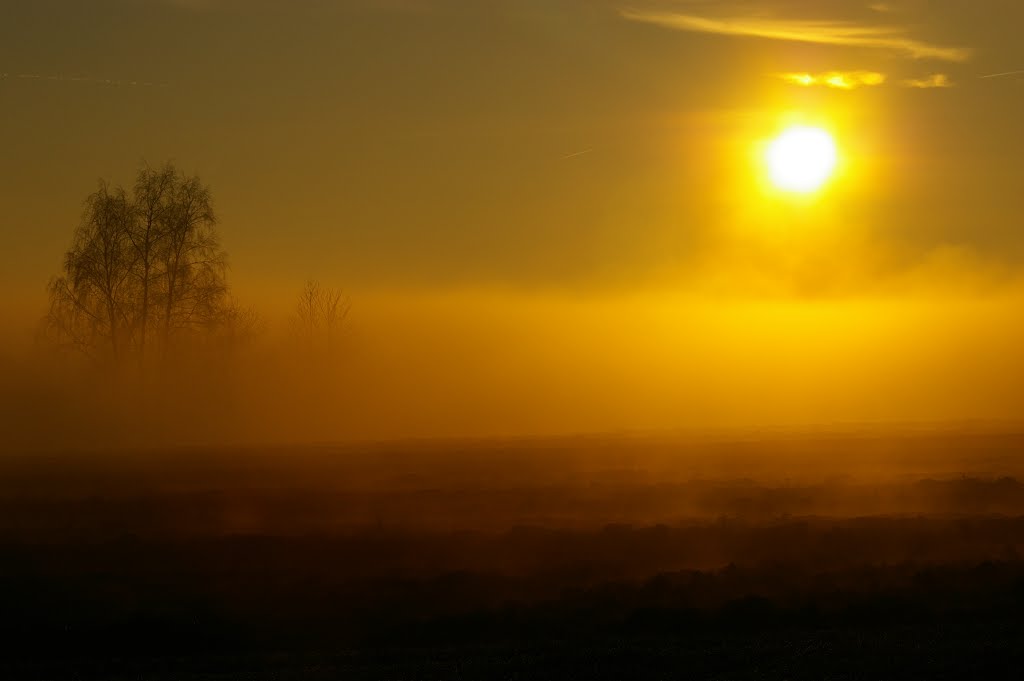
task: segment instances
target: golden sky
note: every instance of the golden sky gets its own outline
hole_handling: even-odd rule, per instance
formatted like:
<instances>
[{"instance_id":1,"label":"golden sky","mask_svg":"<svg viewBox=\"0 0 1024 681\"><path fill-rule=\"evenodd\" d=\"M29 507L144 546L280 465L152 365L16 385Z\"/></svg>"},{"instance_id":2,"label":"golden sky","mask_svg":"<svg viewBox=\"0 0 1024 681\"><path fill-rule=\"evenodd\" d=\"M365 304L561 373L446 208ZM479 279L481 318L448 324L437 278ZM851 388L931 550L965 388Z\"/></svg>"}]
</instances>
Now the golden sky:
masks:
<instances>
[{"instance_id":1,"label":"golden sky","mask_svg":"<svg viewBox=\"0 0 1024 681\"><path fill-rule=\"evenodd\" d=\"M1021 228L1024 86L1023 4L1007 1L630 0L33 0L10 2L0 23L0 228L5 236L0 299L6 320L28 318L45 304L45 280L58 269L84 198L99 177L127 183L140 163L170 160L212 184L238 296L278 315L308 277L344 287L354 297L353 329L366 354L362 380L390 393L406 385L402 423L378 428L411 433L516 432L766 421L1013 417L1024 398L1005 353L1022 334L1024 233ZM838 171L823 190L807 197L783 196L766 186L759 151L766 141L792 123L819 125L833 134L840 153ZM432 354L402 343L412 328L434 341ZM780 394L770 406L752 396L767 384ZM412 399L445 383L443 400Z\"/></svg>"}]
</instances>

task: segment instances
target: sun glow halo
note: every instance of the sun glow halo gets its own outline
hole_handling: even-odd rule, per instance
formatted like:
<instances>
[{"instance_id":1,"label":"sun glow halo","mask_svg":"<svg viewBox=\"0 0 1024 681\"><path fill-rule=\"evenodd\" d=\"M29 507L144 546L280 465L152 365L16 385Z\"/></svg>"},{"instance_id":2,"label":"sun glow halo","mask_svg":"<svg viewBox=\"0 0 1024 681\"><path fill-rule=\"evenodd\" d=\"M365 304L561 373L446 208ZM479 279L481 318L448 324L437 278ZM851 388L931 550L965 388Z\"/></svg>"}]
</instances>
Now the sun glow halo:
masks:
<instances>
[{"instance_id":1,"label":"sun glow halo","mask_svg":"<svg viewBox=\"0 0 1024 681\"><path fill-rule=\"evenodd\" d=\"M820 188L831 176L835 168L837 160L837 151L835 143L831 135L821 128L801 126L795 126L787 129L769 144L766 155L768 171L772 183L781 190L798 193L810 193Z\"/></svg>"}]
</instances>

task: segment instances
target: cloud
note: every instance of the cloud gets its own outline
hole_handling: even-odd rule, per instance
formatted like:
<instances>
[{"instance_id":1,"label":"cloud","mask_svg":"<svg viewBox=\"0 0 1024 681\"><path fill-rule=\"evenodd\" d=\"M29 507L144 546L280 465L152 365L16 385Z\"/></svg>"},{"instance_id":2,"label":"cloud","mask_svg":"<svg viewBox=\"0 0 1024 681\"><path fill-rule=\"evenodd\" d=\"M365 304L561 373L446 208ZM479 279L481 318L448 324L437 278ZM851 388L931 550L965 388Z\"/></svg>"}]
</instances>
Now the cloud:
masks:
<instances>
[{"instance_id":1,"label":"cloud","mask_svg":"<svg viewBox=\"0 0 1024 681\"><path fill-rule=\"evenodd\" d=\"M953 84L947 75L942 73L937 73L918 79L908 79L903 81L904 86L912 88L924 89L945 88L952 87Z\"/></svg>"},{"instance_id":2,"label":"cloud","mask_svg":"<svg viewBox=\"0 0 1024 681\"><path fill-rule=\"evenodd\" d=\"M880 86L886 83L887 79L886 74L870 71L831 71L818 74L806 72L783 72L775 75L787 83L803 87L819 86L844 90L853 90L861 87ZM898 83L905 87L921 89L948 88L954 86L947 74L935 73L921 78L907 79Z\"/></svg>"},{"instance_id":3,"label":"cloud","mask_svg":"<svg viewBox=\"0 0 1024 681\"><path fill-rule=\"evenodd\" d=\"M775 40L877 49L898 52L916 59L928 59L952 62L966 62L972 53L968 48L942 46L915 39L907 35L907 30L901 27L865 25L849 21L831 20L772 19L748 16L713 17L667 11L648 11L627 8L620 10L622 16L628 20L654 24L683 31L735 36L756 37Z\"/></svg>"},{"instance_id":4,"label":"cloud","mask_svg":"<svg viewBox=\"0 0 1024 681\"><path fill-rule=\"evenodd\" d=\"M876 86L884 84L886 80L885 74L869 71L831 71L818 74L813 74L805 72L777 73L779 78L789 83L805 87L820 86L845 90L851 90L865 86Z\"/></svg>"}]
</instances>

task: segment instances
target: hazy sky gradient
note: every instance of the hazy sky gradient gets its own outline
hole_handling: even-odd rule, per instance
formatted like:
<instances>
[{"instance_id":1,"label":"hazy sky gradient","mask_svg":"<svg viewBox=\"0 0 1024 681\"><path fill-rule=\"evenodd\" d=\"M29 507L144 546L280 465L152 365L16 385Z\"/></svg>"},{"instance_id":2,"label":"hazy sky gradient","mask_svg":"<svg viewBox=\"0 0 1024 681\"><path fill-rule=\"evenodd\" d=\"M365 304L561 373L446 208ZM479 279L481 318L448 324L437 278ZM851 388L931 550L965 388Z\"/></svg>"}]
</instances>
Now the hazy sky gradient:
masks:
<instances>
[{"instance_id":1,"label":"hazy sky gradient","mask_svg":"<svg viewBox=\"0 0 1024 681\"><path fill-rule=\"evenodd\" d=\"M806 307L801 324L818 331L767 347L752 363L778 382L783 359L819 343L820 364L849 377L844 337L818 343L845 304L862 306L854 316L889 340L857 361L901 365L884 348L899 348L903 359L947 330L984 316L936 352L922 373L973 361L993 334L1014 337L1020 325L1013 316L1024 257L1022 215L1024 74L982 77L1024 68L1024 6L1014 1L775 2L604 0L10 0L0 23L0 200L5 246L0 278L4 311L27 318L43 307L45 280L57 270L85 196L100 177L128 183L139 163L172 160L212 184L238 295L277 315L307 277L343 286L353 294L357 330L384 369L420 355L393 343L418 323L449 341L469 327L490 339L466 351L480 366L438 363L463 373L450 410L488 393L485 365L506 376L547 356L567 402L591 391L609 413L623 414L622 385L594 392L581 377L599 367L621 373L645 407L611 425L673 425L686 372L707 359L697 351L672 356L673 332L696 343L688 305L729 317L712 339L741 354L743 338L773 338L790 317L750 312L747 302ZM843 156L842 174L815 202L793 202L766 195L755 159L757 144L795 116L833 128ZM1009 410L951 397L940 409L924 385L902 398L892 416L1005 416ZM702 385L729 396L717 416L741 422L754 371L723 360ZM551 429L549 413L527 404L529 389L522 385L520 411L493 401L494 431ZM851 89L801 86L779 74L880 73L885 81ZM888 384L881 378L833 408L816 413L808 396L807 418L876 417L868 396ZM508 304L523 337L506 356L487 312ZM979 395L1008 390L998 370L983 369L944 388L976 384ZM908 327L889 311L899 305L929 305L919 327ZM629 363L650 341L655 333L662 364ZM660 321L631 320L629 300L648 301ZM431 320L409 321L425 299L447 311ZM582 368L563 363L579 342L590 342ZM597 325L584 341L570 321L582 317ZM454 355L451 342L437 341L436 358ZM815 395L826 386L807 384L799 395ZM579 426L600 426L595 410ZM956 298L946 318L941 302Z\"/></svg>"}]
</instances>

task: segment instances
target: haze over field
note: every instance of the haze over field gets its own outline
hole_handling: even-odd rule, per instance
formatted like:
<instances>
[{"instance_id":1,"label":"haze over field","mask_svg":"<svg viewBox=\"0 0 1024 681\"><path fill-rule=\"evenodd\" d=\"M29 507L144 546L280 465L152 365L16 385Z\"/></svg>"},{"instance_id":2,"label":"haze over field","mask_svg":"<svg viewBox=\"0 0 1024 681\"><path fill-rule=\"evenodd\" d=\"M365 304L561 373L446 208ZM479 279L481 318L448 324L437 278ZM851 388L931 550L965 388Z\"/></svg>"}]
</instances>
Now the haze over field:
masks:
<instances>
[{"instance_id":1,"label":"haze over field","mask_svg":"<svg viewBox=\"0 0 1024 681\"><path fill-rule=\"evenodd\" d=\"M1024 667L1024 211L1023 207L1024 2L996 0L2 0L0 29L0 679L408 679L461 678L996 679Z\"/></svg>"}]
</instances>

